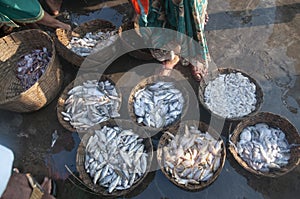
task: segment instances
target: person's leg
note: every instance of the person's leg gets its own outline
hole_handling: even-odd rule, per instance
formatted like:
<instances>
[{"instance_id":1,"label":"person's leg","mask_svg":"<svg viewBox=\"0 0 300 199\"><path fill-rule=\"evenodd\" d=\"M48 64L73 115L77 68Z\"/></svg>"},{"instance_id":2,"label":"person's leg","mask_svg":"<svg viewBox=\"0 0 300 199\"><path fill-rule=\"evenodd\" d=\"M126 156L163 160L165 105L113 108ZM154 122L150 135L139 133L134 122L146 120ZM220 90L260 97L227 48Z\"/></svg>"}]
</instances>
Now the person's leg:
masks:
<instances>
[{"instance_id":1,"label":"person's leg","mask_svg":"<svg viewBox=\"0 0 300 199\"><path fill-rule=\"evenodd\" d=\"M40 24L54 28L60 28L68 30L71 30L71 26L60 21L51 16L46 12L45 11L43 18L39 21L36 22L39 24Z\"/></svg>"},{"instance_id":2,"label":"person's leg","mask_svg":"<svg viewBox=\"0 0 300 199\"><path fill-rule=\"evenodd\" d=\"M52 12L55 16L59 14L60 8L61 8L62 0L46 0L47 5L48 5Z\"/></svg>"}]
</instances>

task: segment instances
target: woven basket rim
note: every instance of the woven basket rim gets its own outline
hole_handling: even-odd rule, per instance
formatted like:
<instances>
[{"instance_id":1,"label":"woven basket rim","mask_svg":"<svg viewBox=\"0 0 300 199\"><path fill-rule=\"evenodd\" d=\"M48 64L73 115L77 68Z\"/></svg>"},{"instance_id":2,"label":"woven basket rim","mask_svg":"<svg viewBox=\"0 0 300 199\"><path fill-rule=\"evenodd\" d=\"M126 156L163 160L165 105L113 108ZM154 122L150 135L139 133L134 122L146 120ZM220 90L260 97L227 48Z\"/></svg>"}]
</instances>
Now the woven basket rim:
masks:
<instances>
[{"instance_id":1,"label":"woven basket rim","mask_svg":"<svg viewBox=\"0 0 300 199\"><path fill-rule=\"evenodd\" d=\"M243 119L256 114L260 111L263 101L263 92L261 87L257 81L247 73L244 71L240 69L230 68L223 68L221 67L213 71L208 75L208 79L203 78L200 82L199 91L198 97L200 102L205 109L213 116L222 120L225 120L231 122L235 122L243 120ZM250 113L247 115L241 117L225 118L213 112L206 104L204 100L204 92L208 82L215 79L217 75L222 74L228 74L230 73L241 73L241 74L249 79L251 83L254 83L256 87L256 97L257 101L255 105L255 110Z\"/></svg>"},{"instance_id":2,"label":"woven basket rim","mask_svg":"<svg viewBox=\"0 0 300 199\"><path fill-rule=\"evenodd\" d=\"M200 184L196 185L187 184L189 185L187 186L177 183L173 177L164 169L162 162L163 161L162 154L162 148L168 143L162 143L166 140L171 137L166 133L164 132L159 141L157 149L157 160L161 170L163 173L168 179L170 181L177 186L182 189L190 191L197 191L202 190L207 187L211 185L212 183L216 181L223 169L226 159L226 148L225 143L220 135L221 134L218 134L216 130L204 122L200 121L192 120L188 120L180 122L180 127L179 127L176 132L168 131L174 135L183 130L185 125L197 125L199 130L199 127L201 131L205 131L207 132L214 137L214 138L222 141L222 146L223 148L221 158L221 162L219 168L215 171L213 175L208 181L204 182L200 182Z\"/></svg>"},{"instance_id":3,"label":"woven basket rim","mask_svg":"<svg viewBox=\"0 0 300 199\"><path fill-rule=\"evenodd\" d=\"M30 93L33 87L34 87L41 82L53 67L54 67L53 64L56 54L56 52L54 42L50 36L45 32L41 30L35 29L30 29L28 30L24 30L16 32L14 32L1 38L0 39L7 39L7 38L16 36L17 37L23 34L27 34L30 32L37 34L44 35L48 39L51 44L52 49L51 51L52 57L51 55L50 60L46 67L46 69L45 71L39 79L28 89L22 92L18 95L17 95L12 98L7 99L2 101L0 101L0 105L4 104L8 102L14 101L21 96L25 96L29 93ZM37 38L32 38L35 39ZM47 50L49 50L48 48ZM11 69L13 69L12 67Z\"/></svg>"},{"instance_id":4,"label":"woven basket rim","mask_svg":"<svg viewBox=\"0 0 300 199\"><path fill-rule=\"evenodd\" d=\"M108 80L114 85L119 96L122 101L122 94L120 90L117 86L115 82L110 78L110 75L101 74L89 73L84 73L84 74L77 76L76 79L69 83L65 88L58 99L57 105L56 107L57 113L57 117L59 121L59 122L63 127L69 131L73 132L77 132L77 129L73 127L70 123L64 120L62 115L61 112L64 111L64 104L65 100L70 96L67 93L73 88L76 86L81 85L82 85L82 83L88 80L95 80L93 79L102 80ZM121 108L122 102L119 103L118 112Z\"/></svg>"},{"instance_id":5,"label":"woven basket rim","mask_svg":"<svg viewBox=\"0 0 300 199\"><path fill-rule=\"evenodd\" d=\"M184 93L186 92L186 91L183 86L180 86L177 81L173 78L169 76L166 76L152 75L141 80L137 85L133 87L130 93L127 106L129 116L134 123L135 124L146 129L149 132L154 133L171 128L177 125L180 121L186 114L188 109L189 103L189 95ZM138 124L136 120L136 116L134 113L133 103L134 101L134 95L136 92L138 90L145 87L150 84L151 84L157 81L175 82L175 88L179 89L183 95L184 101L185 99L181 116L176 119L172 124L165 127L159 128L149 127L145 125L142 123Z\"/></svg>"},{"instance_id":6,"label":"woven basket rim","mask_svg":"<svg viewBox=\"0 0 300 199\"><path fill-rule=\"evenodd\" d=\"M280 128L285 134L288 142L291 144L291 142L300 145L300 136L295 126L286 118L282 116L269 112L261 112L253 116L247 118L240 122L233 131L230 138L230 142L235 144L238 142L240 133L248 126L252 126L258 123L265 123L274 128ZM299 147L291 148L291 159L289 160L289 164L281 169L272 169L267 173L255 170L250 166L240 157L232 144L229 144L228 148L231 153L236 161L246 170L251 173L259 176L272 177L278 177L286 174L294 169L300 162L300 154ZM287 125L288 133L282 127L282 125Z\"/></svg>"},{"instance_id":7,"label":"woven basket rim","mask_svg":"<svg viewBox=\"0 0 300 199\"><path fill-rule=\"evenodd\" d=\"M127 189L123 190L115 190L111 193L107 193L107 188L105 188L97 184L95 185L92 184L90 176L87 174L84 168L84 164L82 164L79 160L85 157L82 157L82 153L84 153L85 146L88 140L88 138L94 134L93 130L100 129L104 126L110 126L108 127L119 126L126 126L122 128L124 129L129 129L129 127L132 127L132 121L128 120L114 119L116 120L110 120L102 123L93 129L88 129L90 130L86 131L79 145L76 156L76 167L79 173L79 177L83 180L84 184L88 186L90 190L91 190L104 196L110 196L115 197L123 195L126 195L131 192L141 184L147 176L147 175L150 171L153 158L153 147L152 142L149 136L146 131L145 131L141 128L137 126L134 126L133 130L144 139L144 143L148 154L147 161L147 168L145 174L131 187ZM89 180L85 180L88 176Z\"/></svg>"},{"instance_id":8,"label":"woven basket rim","mask_svg":"<svg viewBox=\"0 0 300 199\"><path fill-rule=\"evenodd\" d=\"M69 43L72 35L78 35L83 36L79 33L83 30L85 30L82 32L86 33L85 27L93 25L95 28L96 30L91 32L94 32L105 29L118 30L119 33L122 29L121 28L117 29L115 25L113 25L113 23L107 20L103 19L94 19L89 21L88 21L81 24L72 30L71 31L60 28L56 29L54 36L59 44L61 49L66 52L68 53L68 55L77 60L80 60L80 65L75 61L72 62L70 58L64 58L69 61L73 64L79 67L86 57L78 55L70 49L66 47ZM111 26L111 28L107 28L99 27L94 25L96 23L103 23L109 23ZM63 38L62 37L68 41L67 44L64 44L64 43L61 38Z\"/></svg>"}]
</instances>

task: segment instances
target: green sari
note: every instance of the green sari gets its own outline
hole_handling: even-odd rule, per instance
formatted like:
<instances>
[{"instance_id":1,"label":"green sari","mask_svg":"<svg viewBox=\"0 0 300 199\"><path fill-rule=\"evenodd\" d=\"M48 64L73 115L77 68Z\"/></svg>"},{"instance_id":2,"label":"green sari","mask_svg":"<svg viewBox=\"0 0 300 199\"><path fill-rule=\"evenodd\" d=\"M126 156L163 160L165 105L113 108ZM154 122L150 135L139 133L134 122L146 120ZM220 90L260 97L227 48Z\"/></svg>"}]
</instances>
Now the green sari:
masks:
<instances>
[{"instance_id":1,"label":"green sari","mask_svg":"<svg viewBox=\"0 0 300 199\"><path fill-rule=\"evenodd\" d=\"M207 0L132 0L133 5L138 15L138 18L135 24L141 27L158 27L162 29L156 29L152 32L147 31L139 33L145 38L151 40L152 44L155 48L170 49L170 47L176 49L180 49L180 52L174 52L186 60L191 63L198 61L202 63L207 67L207 62L210 61L210 57L204 32L205 17L207 8ZM167 36L163 30L165 28L174 30L178 32ZM162 61L164 58L161 56L158 60ZM170 58L170 56L165 56L165 60ZM154 57L159 57L157 53L155 53Z\"/></svg>"},{"instance_id":2,"label":"green sari","mask_svg":"<svg viewBox=\"0 0 300 199\"><path fill-rule=\"evenodd\" d=\"M0 0L0 23L4 23L4 24L9 26L18 27L18 23L33 23L42 19L44 15L44 12L38 0Z\"/></svg>"}]
</instances>

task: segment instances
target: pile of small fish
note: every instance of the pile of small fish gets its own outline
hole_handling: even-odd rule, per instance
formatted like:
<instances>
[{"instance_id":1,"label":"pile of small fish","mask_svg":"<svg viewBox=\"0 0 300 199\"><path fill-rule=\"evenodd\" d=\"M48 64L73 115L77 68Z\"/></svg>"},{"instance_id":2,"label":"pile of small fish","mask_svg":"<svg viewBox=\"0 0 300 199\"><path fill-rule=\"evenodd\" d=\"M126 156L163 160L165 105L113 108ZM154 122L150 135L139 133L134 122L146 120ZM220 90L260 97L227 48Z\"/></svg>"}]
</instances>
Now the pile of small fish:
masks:
<instances>
[{"instance_id":1,"label":"pile of small fish","mask_svg":"<svg viewBox=\"0 0 300 199\"><path fill-rule=\"evenodd\" d=\"M236 146L232 143L240 157L251 167L255 170L263 172L269 172L270 169L275 168L279 169L284 166L287 165L290 158L290 149L291 145L287 141L285 137L285 133L281 130L277 128L273 128L264 123L259 123L253 126L249 126L244 129L243 130L240 135L240 140L238 141Z\"/></svg>"},{"instance_id":2,"label":"pile of small fish","mask_svg":"<svg viewBox=\"0 0 300 199\"><path fill-rule=\"evenodd\" d=\"M71 125L78 130L85 130L99 123L106 121L111 118L119 117L118 109L120 105L121 99L114 85L109 81L88 80L82 84L71 89L68 93L69 97L65 101L64 112L61 112L65 121L70 122Z\"/></svg>"},{"instance_id":3,"label":"pile of small fish","mask_svg":"<svg viewBox=\"0 0 300 199\"><path fill-rule=\"evenodd\" d=\"M215 171L219 168L221 164L222 144L222 140L217 140L211 136L208 132L203 133L194 126L189 127L186 125L183 133L179 133L175 135L168 132L166 132L170 137L167 145L162 148L164 164L165 169L179 184L183 184L186 186L189 184L199 184L201 180L203 182L209 180L213 175Z\"/></svg>"},{"instance_id":4,"label":"pile of small fish","mask_svg":"<svg viewBox=\"0 0 300 199\"><path fill-rule=\"evenodd\" d=\"M181 91L175 88L174 83L170 82L165 82L159 81L159 82L148 85L144 88L137 91L134 96L134 112L137 117L137 123L143 123L147 126L157 128L165 127L171 124L180 117L183 107L184 103L184 99Z\"/></svg>"},{"instance_id":5,"label":"pile of small fish","mask_svg":"<svg viewBox=\"0 0 300 199\"><path fill-rule=\"evenodd\" d=\"M48 52L47 48L43 47L42 49L38 49L32 50L32 52L28 54L24 55L20 57L20 61L17 64L16 77L20 80L22 85L25 90L29 89L32 85L36 83L41 76L43 75L46 70L46 68L52 56L50 52Z\"/></svg>"},{"instance_id":6,"label":"pile of small fish","mask_svg":"<svg viewBox=\"0 0 300 199\"><path fill-rule=\"evenodd\" d=\"M121 190L128 189L146 173L148 155L145 149L145 145L142 143L143 139L141 138L131 130L123 130L118 127L109 127L105 126L100 130L95 130L95 134L89 138L86 147L85 164L85 168L93 180L93 183L106 187L108 192L110 193L115 190Z\"/></svg>"},{"instance_id":7,"label":"pile of small fish","mask_svg":"<svg viewBox=\"0 0 300 199\"><path fill-rule=\"evenodd\" d=\"M256 87L254 83L250 82L250 80L239 72L235 73L223 74L218 75L218 77L212 81L209 82L205 89L204 96L204 100L209 109L214 113L225 118L241 117L251 113L251 112L255 110L255 106L257 101L256 98Z\"/></svg>"},{"instance_id":8,"label":"pile of small fish","mask_svg":"<svg viewBox=\"0 0 300 199\"><path fill-rule=\"evenodd\" d=\"M82 38L74 36L72 38L70 42L67 47L73 51L75 53L80 56L87 56L94 52L102 49L108 46L109 46L115 42L117 38L116 36L117 30L112 30L114 31L110 31L104 32L100 31L95 33L90 32L86 33L84 37Z\"/></svg>"}]
</instances>

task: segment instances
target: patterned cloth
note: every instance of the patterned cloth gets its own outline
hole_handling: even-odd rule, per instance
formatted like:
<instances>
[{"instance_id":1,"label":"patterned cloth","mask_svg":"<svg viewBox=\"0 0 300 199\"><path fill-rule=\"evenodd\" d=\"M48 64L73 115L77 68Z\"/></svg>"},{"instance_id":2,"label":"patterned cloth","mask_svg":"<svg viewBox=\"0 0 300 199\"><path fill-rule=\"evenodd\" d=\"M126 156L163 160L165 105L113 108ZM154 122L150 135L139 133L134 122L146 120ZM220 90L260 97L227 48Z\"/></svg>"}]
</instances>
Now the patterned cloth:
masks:
<instances>
[{"instance_id":1,"label":"patterned cloth","mask_svg":"<svg viewBox=\"0 0 300 199\"><path fill-rule=\"evenodd\" d=\"M166 50L152 50L152 55L160 61L168 60L171 59L172 55L170 51L173 50L176 54L189 61L193 66L197 61L207 66L207 62L210 61L210 57L204 32L205 17L207 8L207 0L131 0L134 8L138 16L135 26L138 27L160 27L163 29L156 29L152 31L141 31L140 33L145 40L151 41L151 45L158 49L168 49ZM177 32L173 34L164 35L164 28L175 30Z\"/></svg>"},{"instance_id":2,"label":"patterned cloth","mask_svg":"<svg viewBox=\"0 0 300 199\"><path fill-rule=\"evenodd\" d=\"M4 23L4 24L9 26L18 27L17 23L15 22L22 23L32 23L41 20L44 15L44 12L38 0L0 0L0 23Z\"/></svg>"}]
</instances>

